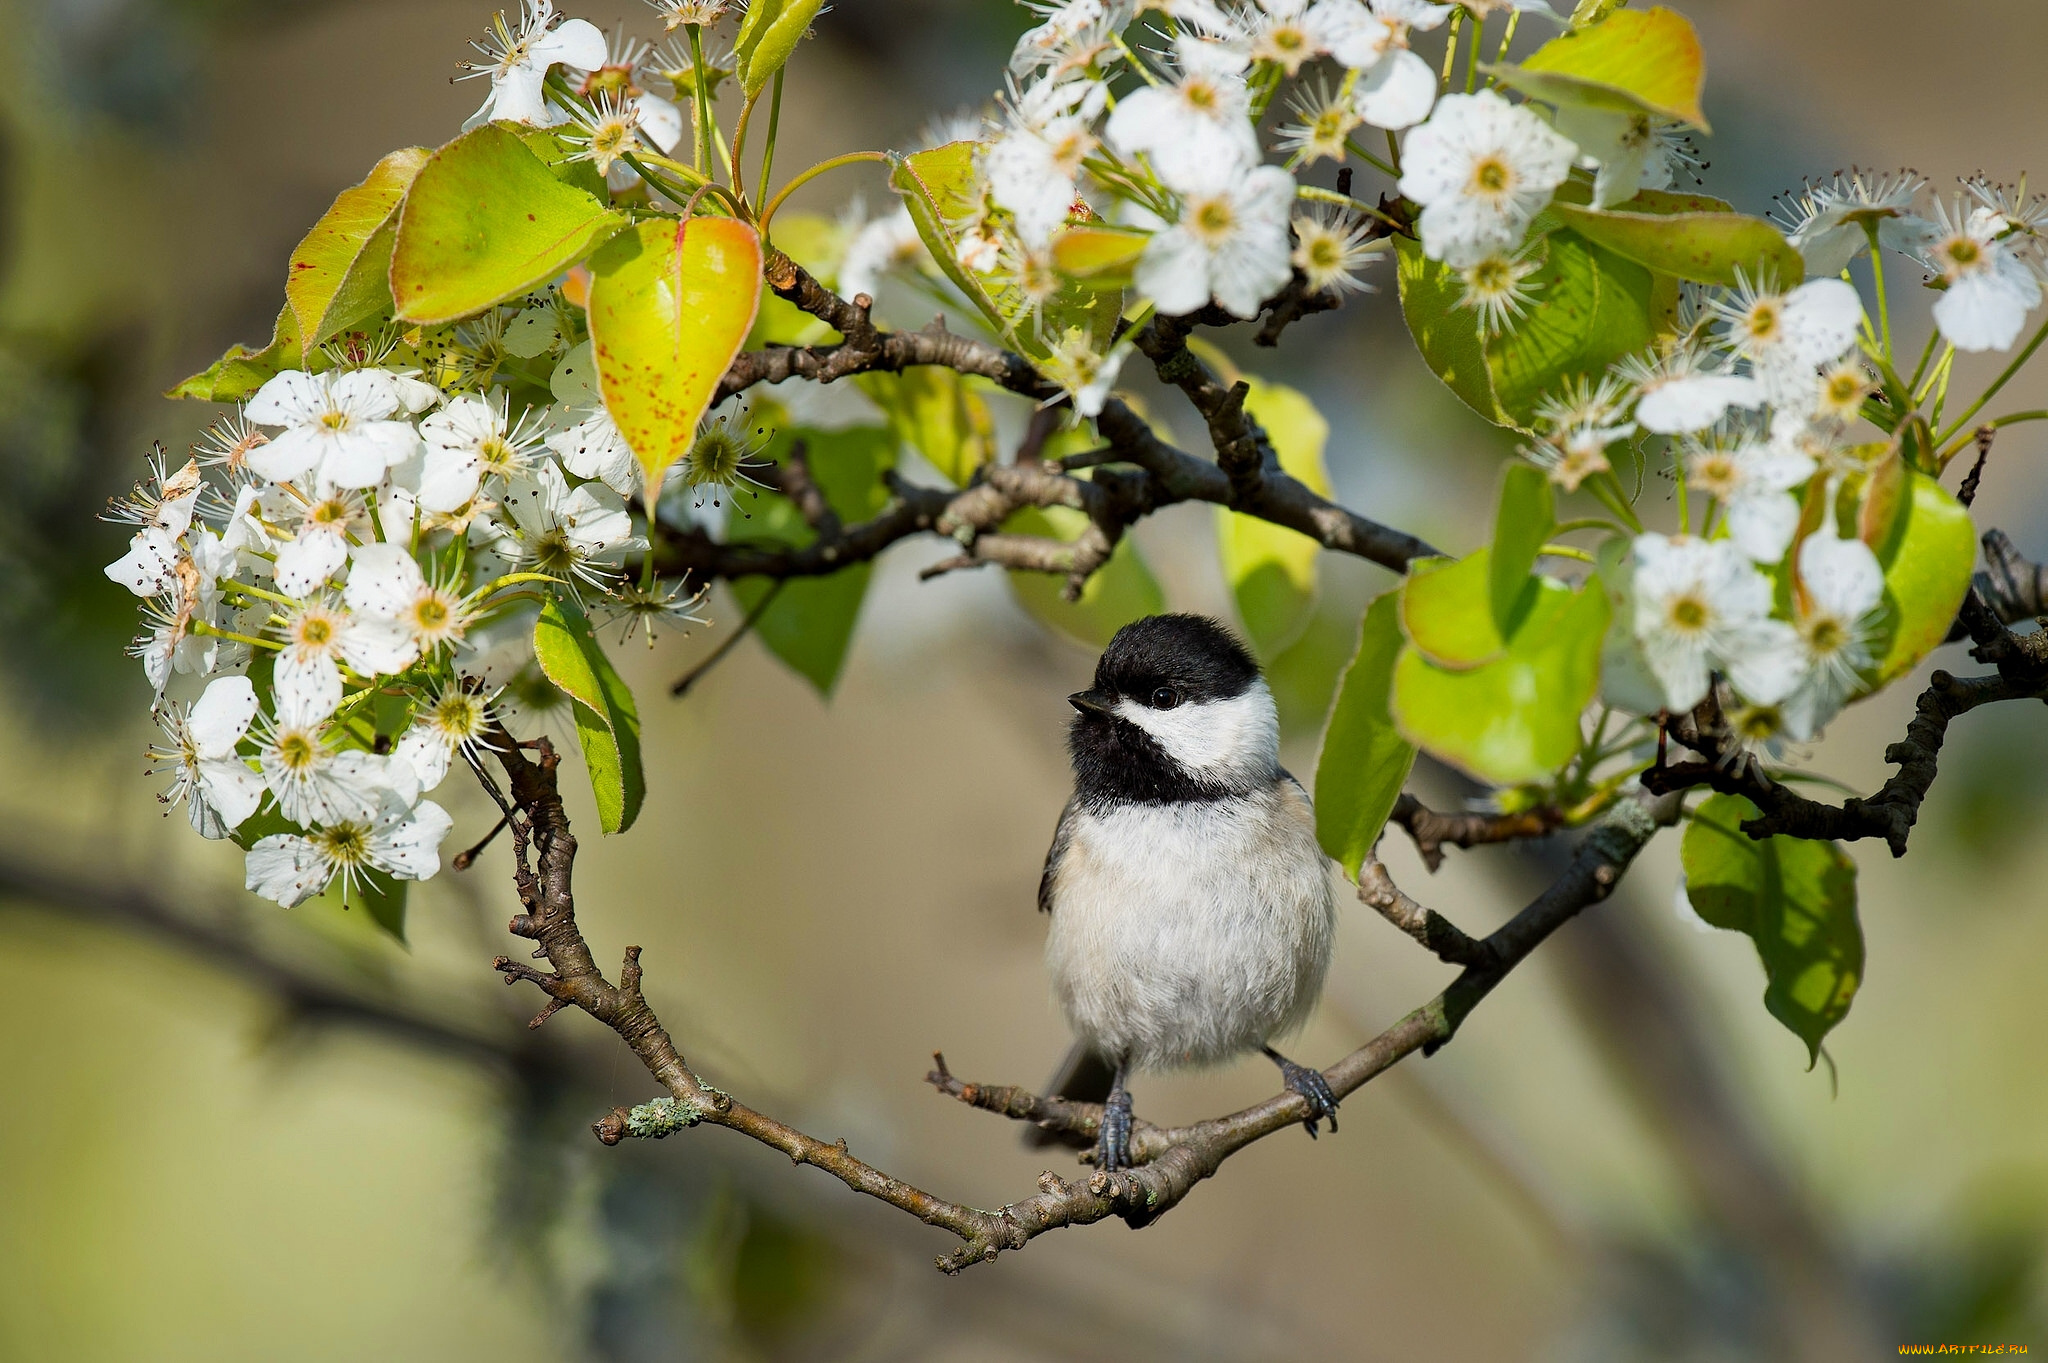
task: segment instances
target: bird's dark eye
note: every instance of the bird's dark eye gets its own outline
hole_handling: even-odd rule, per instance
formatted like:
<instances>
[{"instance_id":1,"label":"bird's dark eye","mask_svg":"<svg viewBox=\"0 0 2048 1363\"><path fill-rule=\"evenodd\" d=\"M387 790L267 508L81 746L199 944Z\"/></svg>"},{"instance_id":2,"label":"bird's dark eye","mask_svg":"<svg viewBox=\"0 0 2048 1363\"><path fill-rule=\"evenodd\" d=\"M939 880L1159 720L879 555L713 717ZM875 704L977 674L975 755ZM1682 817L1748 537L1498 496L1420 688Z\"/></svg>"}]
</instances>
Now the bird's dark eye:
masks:
<instances>
[{"instance_id":1,"label":"bird's dark eye","mask_svg":"<svg viewBox=\"0 0 2048 1363\"><path fill-rule=\"evenodd\" d=\"M1153 690L1148 699L1149 706L1154 709L1167 710L1177 707L1182 701L1183 697L1177 689L1171 686L1160 686Z\"/></svg>"}]
</instances>

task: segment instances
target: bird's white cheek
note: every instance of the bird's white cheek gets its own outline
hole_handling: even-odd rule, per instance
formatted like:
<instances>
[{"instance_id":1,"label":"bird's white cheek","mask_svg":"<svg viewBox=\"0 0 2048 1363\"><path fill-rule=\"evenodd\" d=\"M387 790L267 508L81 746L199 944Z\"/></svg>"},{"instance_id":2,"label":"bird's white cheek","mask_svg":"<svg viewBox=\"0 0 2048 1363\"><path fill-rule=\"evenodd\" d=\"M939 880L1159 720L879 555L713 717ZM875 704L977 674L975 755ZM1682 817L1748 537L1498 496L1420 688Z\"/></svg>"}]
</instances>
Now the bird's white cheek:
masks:
<instances>
[{"instance_id":1,"label":"bird's white cheek","mask_svg":"<svg viewBox=\"0 0 2048 1363\"><path fill-rule=\"evenodd\" d=\"M1119 700L1116 712L1151 736L1171 759L1193 774L1217 776L1249 774L1267 770L1277 761L1278 741L1277 712L1270 692L1261 679L1241 696L1225 700L1185 704L1170 710L1156 710L1129 699Z\"/></svg>"}]
</instances>

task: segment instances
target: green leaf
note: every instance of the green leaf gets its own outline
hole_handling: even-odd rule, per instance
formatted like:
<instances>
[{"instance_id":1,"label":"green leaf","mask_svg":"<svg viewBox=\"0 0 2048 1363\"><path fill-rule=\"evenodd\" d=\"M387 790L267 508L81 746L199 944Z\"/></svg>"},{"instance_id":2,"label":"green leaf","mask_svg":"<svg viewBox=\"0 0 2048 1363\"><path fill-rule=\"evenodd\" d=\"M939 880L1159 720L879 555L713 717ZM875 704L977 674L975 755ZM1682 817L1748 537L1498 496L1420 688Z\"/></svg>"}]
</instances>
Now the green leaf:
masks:
<instances>
[{"instance_id":1,"label":"green leaf","mask_svg":"<svg viewBox=\"0 0 2048 1363\"><path fill-rule=\"evenodd\" d=\"M1391 709L1402 735L1422 748L1481 779L1504 785L1548 778L1576 753L1581 741L1580 716L1598 688L1601 649L1611 612L1606 594L1596 582L1576 593L1559 583L1541 579L1538 593L1500 657L1472 669L1455 670L1437 665L1411 642L1396 662Z\"/></svg>"},{"instance_id":2,"label":"green leaf","mask_svg":"<svg viewBox=\"0 0 2048 1363\"><path fill-rule=\"evenodd\" d=\"M762 91L776 72L786 63L822 7L823 0L753 0L746 12L736 42L737 71L746 96L751 99Z\"/></svg>"},{"instance_id":3,"label":"green leaf","mask_svg":"<svg viewBox=\"0 0 2048 1363\"><path fill-rule=\"evenodd\" d=\"M1877 660L1876 683L1879 687L1905 673L1945 639L1970 585L1976 554L1976 534L1968 511L1932 477L1915 470L1906 470L1911 487L1883 542L1873 547L1885 572L1887 624L1873 655Z\"/></svg>"},{"instance_id":4,"label":"green leaf","mask_svg":"<svg viewBox=\"0 0 2048 1363\"><path fill-rule=\"evenodd\" d=\"M787 580L756 623L756 634L772 653L829 699L839 680L872 572L871 563L859 563L829 575ZM794 427L778 430L764 453L770 459L785 459L791 442L802 439L813 478L833 511L848 525L874 516L887 504L889 496L881 474L895 462L895 438L882 427L859 427L833 433ZM809 544L816 536L793 504L777 493L764 493L747 505L752 519L736 523L730 533L736 539L759 540L796 547ZM759 606L773 584L763 578L742 578L729 584L734 598L749 613Z\"/></svg>"},{"instance_id":5,"label":"green leaf","mask_svg":"<svg viewBox=\"0 0 2048 1363\"><path fill-rule=\"evenodd\" d=\"M1461 560L1437 558L1414 561L1400 591L1400 619L1407 638L1433 662L1450 669L1472 668L1500 656L1507 644L1492 608L1491 551L1483 548Z\"/></svg>"},{"instance_id":6,"label":"green leaf","mask_svg":"<svg viewBox=\"0 0 2048 1363\"><path fill-rule=\"evenodd\" d=\"M1704 59L1698 36L1689 20L1662 6L1645 11L1617 9L1596 21L1547 41L1519 65L1505 64L1484 68L1506 85L1549 103L1652 115L1689 124L1703 132L1711 131L1699 104L1704 84Z\"/></svg>"},{"instance_id":7,"label":"green leaf","mask_svg":"<svg viewBox=\"0 0 2048 1363\"><path fill-rule=\"evenodd\" d=\"M1491 422L1527 431L1537 402L1569 375L1600 374L1614 361L1650 345L1662 310L1652 272L1565 229L1545 238L1546 262L1528 279L1533 306L1510 330L1489 340L1481 339L1476 312L1457 306L1464 292L1458 272L1423 255L1418 242L1398 237L1399 284L1404 316L1424 361L1453 392Z\"/></svg>"},{"instance_id":8,"label":"green leaf","mask_svg":"<svg viewBox=\"0 0 2048 1363\"><path fill-rule=\"evenodd\" d=\"M639 718L631 693L596 639L589 620L572 600L552 599L543 608L534 626L533 641L536 659L547 678L570 698L580 741L593 788L602 828L606 834L623 832L633 824L645 800L645 787L639 740Z\"/></svg>"},{"instance_id":9,"label":"green leaf","mask_svg":"<svg viewBox=\"0 0 2048 1363\"><path fill-rule=\"evenodd\" d=\"M1376 844L1412 766L1416 750L1397 730L1388 709L1394 668L1403 645L1397 610L1397 593L1389 591L1373 602L1363 617L1357 652L1345 676L1327 729L1314 781L1318 839L1325 852L1343 865L1349 878L1357 879L1363 860Z\"/></svg>"},{"instance_id":10,"label":"green leaf","mask_svg":"<svg viewBox=\"0 0 2048 1363\"><path fill-rule=\"evenodd\" d=\"M433 153L414 180L399 216L389 282L400 320L434 324L474 315L501 301L533 289L569 268L622 226L626 219L591 195L561 181L509 125L493 123L476 128Z\"/></svg>"},{"instance_id":11,"label":"green leaf","mask_svg":"<svg viewBox=\"0 0 2048 1363\"><path fill-rule=\"evenodd\" d=\"M516 125L515 129L523 142L550 170L561 181L590 195L601 202L609 202L609 187L592 160L582 154L584 148L567 143L556 131L527 125Z\"/></svg>"},{"instance_id":12,"label":"green leaf","mask_svg":"<svg viewBox=\"0 0 2048 1363\"><path fill-rule=\"evenodd\" d=\"M1765 289L1792 289L1805 279L1804 260L1778 230L1762 219L1731 212L1675 212L1633 211L1627 207L1603 210L1555 202L1548 209L1581 236L1615 254L1677 279L1734 287L1740 278Z\"/></svg>"},{"instance_id":13,"label":"green leaf","mask_svg":"<svg viewBox=\"0 0 2048 1363\"><path fill-rule=\"evenodd\" d=\"M1319 542L1296 531L1218 506L1215 516L1221 565L1245 629L1261 658L1271 659L1290 645L1305 628L1316 603ZM1324 497L1332 492L1323 456L1329 425L1306 394L1298 390L1246 376L1250 389L1244 408L1266 429L1284 471Z\"/></svg>"},{"instance_id":14,"label":"green leaf","mask_svg":"<svg viewBox=\"0 0 2048 1363\"><path fill-rule=\"evenodd\" d=\"M167 390L164 396L224 404L245 401L280 370L300 367L303 350L294 313L288 303L278 316L270 343L258 350L239 344L233 346L214 364Z\"/></svg>"},{"instance_id":15,"label":"green leaf","mask_svg":"<svg viewBox=\"0 0 2048 1363\"><path fill-rule=\"evenodd\" d=\"M1739 831L1742 821L1760 816L1756 806L1740 796L1715 795L1698 807L1683 838L1681 854L1688 896L1698 915L1715 927L1744 933L1754 941L1767 975L1766 1009L1809 1046L1810 1064L1818 1061L1821 1041L1847 1014L1864 970L1864 946L1856 909L1856 867L1838 844L1779 835L1758 841Z\"/></svg>"},{"instance_id":16,"label":"green leaf","mask_svg":"<svg viewBox=\"0 0 2048 1363\"><path fill-rule=\"evenodd\" d=\"M360 184L342 192L293 251L285 291L301 340L302 354L353 324L384 312L392 303L388 273L395 235L394 220L403 197L431 153L426 148L408 148L385 155Z\"/></svg>"},{"instance_id":17,"label":"green leaf","mask_svg":"<svg viewBox=\"0 0 2048 1363\"><path fill-rule=\"evenodd\" d=\"M1009 584L1021 605L1044 624L1072 638L1097 648L1105 646L1120 626L1166 609L1163 591L1134 542L1127 535L1119 541L1108 561L1088 579L1078 602L1064 600L1065 578L1056 575L1014 569L1008 573ZM1087 526L1085 514L1066 506L1043 509L1023 508L1003 524L1004 533L1039 535L1070 542Z\"/></svg>"},{"instance_id":18,"label":"green leaf","mask_svg":"<svg viewBox=\"0 0 2048 1363\"><path fill-rule=\"evenodd\" d=\"M1085 224L1067 228L1054 239L1052 246L1054 264L1062 274L1099 287L1128 287L1132 282L1136 262L1151 239L1151 234L1102 224Z\"/></svg>"},{"instance_id":19,"label":"green leaf","mask_svg":"<svg viewBox=\"0 0 2048 1363\"><path fill-rule=\"evenodd\" d=\"M923 242L940 269L999 332L1007 332L1010 325L983 278L958 263L958 238L953 226L976 209L974 158L980 143L965 139L894 159L889 183L903 198Z\"/></svg>"},{"instance_id":20,"label":"green leaf","mask_svg":"<svg viewBox=\"0 0 2048 1363\"><path fill-rule=\"evenodd\" d=\"M1488 567L1489 599L1493 621L1503 637L1512 635L1521 613L1534 598L1532 574L1540 551L1555 524L1553 493L1549 477L1540 469L1518 462L1506 466Z\"/></svg>"},{"instance_id":21,"label":"green leaf","mask_svg":"<svg viewBox=\"0 0 2048 1363\"><path fill-rule=\"evenodd\" d=\"M605 406L641 464L651 500L661 488L665 471L689 451L720 383L753 326L763 288L760 238L752 227L735 219L700 216L684 220L649 219L614 237L593 258L588 310L589 327Z\"/></svg>"},{"instance_id":22,"label":"green leaf","mask_svg":"<svg viewBox=\"0 0 2048 1363\"><path fill-rule=\"evenodd\" d=\"M855 383L885 412L898 439L915 449L955 487L965 487L979 467L993 456L995 435L992 416L985 400L974 390L965 375L937 366L912 366L897 374L877 373L856 376Z\"/></svg>"}]
</instances>

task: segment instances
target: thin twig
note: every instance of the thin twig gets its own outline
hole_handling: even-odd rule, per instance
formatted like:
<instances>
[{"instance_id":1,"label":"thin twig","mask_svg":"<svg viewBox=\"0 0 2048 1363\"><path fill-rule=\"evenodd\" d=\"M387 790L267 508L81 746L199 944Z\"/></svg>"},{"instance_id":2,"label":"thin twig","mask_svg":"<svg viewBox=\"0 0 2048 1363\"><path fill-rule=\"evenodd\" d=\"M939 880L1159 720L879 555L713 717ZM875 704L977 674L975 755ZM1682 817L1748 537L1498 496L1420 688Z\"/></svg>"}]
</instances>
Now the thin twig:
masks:
<instances>
[{"instance_id":1,"label":"thin twig","mask_svg":"<svg viewBox=\"0 0 2048 1363\"><path fill-rule=\"evenodd\" d=\"M709 655L694 666L671 686L671 696L679 698L686 695L693 686L720 663L754 628L779 595L786 584L786 580L777 580L772 583L731 634Z\"/></svg>"}]
</instances>

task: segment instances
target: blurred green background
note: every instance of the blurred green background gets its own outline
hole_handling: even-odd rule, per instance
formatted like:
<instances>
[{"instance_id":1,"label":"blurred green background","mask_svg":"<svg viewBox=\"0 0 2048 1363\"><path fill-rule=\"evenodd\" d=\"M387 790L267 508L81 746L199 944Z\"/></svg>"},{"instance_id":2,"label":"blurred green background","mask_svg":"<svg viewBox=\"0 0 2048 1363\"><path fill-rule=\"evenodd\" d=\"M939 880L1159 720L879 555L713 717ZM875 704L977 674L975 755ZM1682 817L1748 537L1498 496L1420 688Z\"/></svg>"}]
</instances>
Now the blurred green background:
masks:
<instances>
[{"instance_id":1,"label":"blurred green background","mask_svg":"<svg viewBox=\"0 0 2048 1363\"><path fill-rule=\"evenodd\" d=\"M154 395L234 342L266 333L291 245L334 195L393 146L446 141L481 93L447 81L489 13L471 0L0 0L0 826L0 1358L89 1360L1234 1359L1872 1359L1906 1342L2048 1343L2040 1256L2048 1233L2047 903L2048 727L2035 709L2006 706L1962 722L1908 860L1859 844L1870 977L1831 1045L1840 1090L1759 1007L1763 977L1746 940L1693 930L1674 914L1675 838L1660 842L1614 899L1561 934L1434 1059L1407 1063L1348 1102L1340 1135L1263 1141L1149 1232L1107 1225L1057 1235L955 1281L931 1271L945 1237L716 1129L602 1150L586 1123L654 1090L610 1034L572 1014L530 1034L531 990L508 995L488 969L512 905L502 848L415 893L409 951L339 914L285 913L240 893L240 855L161 815L142 771L148 693L125 656L133 600L99 574L123 538L93 514L136 477L151 438L179 450L212 415ZM738 618L625 659L647 717L652 793L632 836L585 840L578 902L600 956L644 944L649 997L706 1078L938 1193L988 1206L1025 1194L1045 1162L999 1121L937 1098L920 1081L935 1047L965 1076L1031 1084L1067 1045L1042 983L1035 877L1064 792L1063 705L1092 659L1038 628L991 575L915 580L943 545L905 544L882 560L838 695L827 705L750 641L681 703L664 693ZM2040 152L2048 10L2027 0L1935 8L1902 0L1691 0L1710 58L1707 186L1753 212L1806 175L1857 165L2016 177ZM1344 501L1459 550L1479 540L1503 444L1427 379L1386 296L1302 324L1247 366L1315 393L1332 423L1331 470ZM1027 12L997 0L843 0L795 62L779 164L912 141L932 117L981 105ZM1332 1060L1435 991L1447 974L1380 921L1353 909L1304 1057ZM1308 771L1331 677L1380 570L1326 559L1318 623L1277 669L1297 771ZM1389 864L1412 892L1476 930L1500 921L1542 879L1554 848L1458 854L1431 880L1401 843ZM1205 508L1176 508L1139 532L1174 607L1227 613ZM2041 437L2025 425L2002 438L1977 506L2037 558L2048 550ZM1139 1088L1147 1117L1190 1120L1264 1096L1273 1080L1261 1062ZM1904 686L1842 719L1817 761L1866 790L1911 704ZM457 845L488 826L483 798L449 782ZM646 9L614 0L573 12L652 30ZM853 179L806 190L810 207L835 211ZM1425 773L1439 803L1464 792Z\"/></svg>"}]
</instances>

